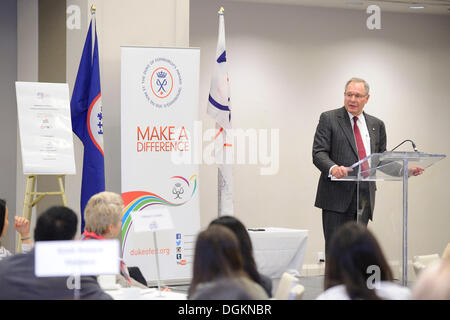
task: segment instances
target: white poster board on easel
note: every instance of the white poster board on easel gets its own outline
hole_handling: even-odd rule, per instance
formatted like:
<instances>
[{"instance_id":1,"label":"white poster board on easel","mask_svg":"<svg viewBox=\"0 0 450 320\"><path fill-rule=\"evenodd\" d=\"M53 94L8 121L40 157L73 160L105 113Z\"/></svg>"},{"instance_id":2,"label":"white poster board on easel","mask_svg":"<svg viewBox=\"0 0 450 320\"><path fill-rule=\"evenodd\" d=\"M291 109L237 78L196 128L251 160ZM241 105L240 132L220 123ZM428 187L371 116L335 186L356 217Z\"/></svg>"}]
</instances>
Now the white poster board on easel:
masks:
<instances>
[{"instance_id":1,"label":"white poster board on easel","mask_svg":"<svg viewBox=\"0 0 450 320\"><path fill-rule=\"evenodd\" d=\"M66 83L17 82L16 82L16 91L19 127L22 155L23 171L25 175L34 174L76 174L75 165L70 106L69 89Z\"/></svg>"}]
</instances>

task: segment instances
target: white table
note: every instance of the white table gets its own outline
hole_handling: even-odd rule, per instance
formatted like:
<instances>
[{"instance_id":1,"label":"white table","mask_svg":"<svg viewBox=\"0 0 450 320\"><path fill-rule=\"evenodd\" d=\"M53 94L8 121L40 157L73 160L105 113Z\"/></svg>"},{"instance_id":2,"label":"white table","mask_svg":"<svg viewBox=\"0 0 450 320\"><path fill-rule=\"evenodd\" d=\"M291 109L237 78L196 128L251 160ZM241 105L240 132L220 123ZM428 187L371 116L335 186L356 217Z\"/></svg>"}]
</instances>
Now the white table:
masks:
<instances>
[{"instance_id":1,"label":"white table","mask_svg":"<svg viewBox=\"0 0 450 320\"><path fill-rule=\"evenodd\" d=\"M287 272L295 276L300 275L305 255L308 235L308 230L304 230L281 228L263 227L264 231L248 231L251 239L256 263L259 272L272 278L280 278L283 273Z\"/></svg>"},{"instance_id":2,"label":"white table","mask_svg":"<svg viewBox=\"0 0 450 320\"><path fill-rule=\"evenodd\" d=\"M113 290L103 290L108 294L115 300L187 300L187 295L182 293L172 292L167 292L163 291L159 292L156 288L143 289L139 288L121 288Z\"/></svg>"}]
</instances>

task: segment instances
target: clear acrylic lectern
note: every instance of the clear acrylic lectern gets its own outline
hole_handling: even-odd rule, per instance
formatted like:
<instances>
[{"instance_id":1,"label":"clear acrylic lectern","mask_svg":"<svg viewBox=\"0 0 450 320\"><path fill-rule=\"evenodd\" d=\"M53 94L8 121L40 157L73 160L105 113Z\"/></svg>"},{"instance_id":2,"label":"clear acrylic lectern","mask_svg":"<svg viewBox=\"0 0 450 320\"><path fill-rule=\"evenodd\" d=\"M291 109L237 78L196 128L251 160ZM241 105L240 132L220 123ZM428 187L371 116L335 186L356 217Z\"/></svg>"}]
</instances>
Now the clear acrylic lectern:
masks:
<instances>
[{"instance_id":1,"label":"clear acrylic lectern","mask_svg":"<svg viewBox=\"0 0 450 320\"><path fill-rule=\"evenodd\" d=\"M410 168L416 166L426 169L447 156L440 154L430 154L419 152L385 152L383 153L374 153L354 164L350 168L354 170L349 172L347 177L339 179L332 177L331 180L338 181L353 181L357 183L357 201L358 205L357 212L357 220L360 219L363 208L360 199L360 182L381 181L402 181L403 185L403 225L402 254L402 273L401 284L407 286L407 232L408 210L408 179L410 175L406 168Z\"/></svg>"}]
</instances>

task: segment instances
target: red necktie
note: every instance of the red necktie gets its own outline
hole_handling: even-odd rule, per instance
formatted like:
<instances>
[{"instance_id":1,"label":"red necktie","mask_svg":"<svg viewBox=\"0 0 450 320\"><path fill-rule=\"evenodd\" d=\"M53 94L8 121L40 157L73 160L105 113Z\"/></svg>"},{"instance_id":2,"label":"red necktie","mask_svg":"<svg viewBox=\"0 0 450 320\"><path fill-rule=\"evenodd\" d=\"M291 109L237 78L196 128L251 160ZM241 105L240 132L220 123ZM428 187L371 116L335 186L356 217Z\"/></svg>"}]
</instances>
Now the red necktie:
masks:
<instances>
[{"instance_id":1,"label":"red necktie","mask_svg":"<svg viewBox=\"0 0 450 320\"><path fill-rule=\"evenodd\" d=\"M356 117L353 117L354 123L354 133L358 151L359 159L360 160L364 159L366 157L366 153L361 135L359 128L357 124L358 117L354 116ZM364 161L361 165L362 176L366 178L367 177L369 176L369 172L365 170L369 170L369 166L368 161Z\"/></svg>"}]
</instances>

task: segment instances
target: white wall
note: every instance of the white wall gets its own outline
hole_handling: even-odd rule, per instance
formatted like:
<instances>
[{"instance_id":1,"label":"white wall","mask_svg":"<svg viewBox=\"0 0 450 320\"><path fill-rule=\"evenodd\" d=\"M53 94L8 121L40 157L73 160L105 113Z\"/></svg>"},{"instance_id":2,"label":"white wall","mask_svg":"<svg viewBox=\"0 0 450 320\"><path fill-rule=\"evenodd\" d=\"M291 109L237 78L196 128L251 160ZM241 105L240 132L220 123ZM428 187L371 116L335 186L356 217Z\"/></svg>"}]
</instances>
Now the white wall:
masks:
<instances>
[{"instance_id":1,"label":"white wall","mask_svg":"<svg viewBox=\"0 0 450 320\"><path fill-rule=\"evenodd\" d=\"M17 78L17 6L16 1L12 0L0 1L0 109L0 126L1 130L0 139L0 198L6 200L8 206L9 212L8 216L10 224L14 221L14 217L16 210L15 192L16 188L15 164L17 158L16 143L15 139L10 138L15 135L16 129L15 123L17 120L17 114L15 92L15 82ZM12 228L8 228L8 231L3 239L1 239L2 244L9 250L13 250L15 233Z\"/></svg>"},{"instance_id":2,"label":"white wall","mask_svg":"<svg viewBox=\"0 0 450 320\"><path fill-rule=\"evenodd\" d=\"M19 0L17 3L17 81L25 81L34 82L38 81L38 0ZM22 215L25 190L26 179L23 173L21 147L20 142L18 124L17 127L17 136L16 140L17 144L16 184L16 215ZM36 214L36 207L32 209L31 234L32 238L34 235L34 229ZM14 107L17 109L16 104Z\"/></svg>"},{"instance_id":3,"label":"white wall","mask_svg":"<svg viewBox=\"0 0 450 320\"><path fill-rule=\"evenodd\" d=\"M234 128L280 129L280 167L277 175L261 176L257 165L236 165L234 169L235 214L248 226L273 226L306 229L310 230L305 264L316 264L317 251L324 251L321 211L313 206L319 173L312 163L312 145L315 129L321 112L343 106L344 83L353 76L365 78L371 84L371 98L364 111L384 120L387 128L389 150L405 139L412 139L422 152L450 154L450 144L445 140L449 137L450 101L450 19L446 16L381 12L381 30L367 30L366 25L367 14L363 11L283 5L256 4L205 0L191 0L190 46L201 47L200 99L204 128L214 127L213 121L205 114L217 38L217 12L221 5L225 5L225 20L227 51L231 88ZM450 187L450 162L446 158L419 177L409 180L409 257L419 254L441 253L449 241L450 216L446 205ZM383 183L378 185L377 202L373 222L369 225L381 242L384 250L391 259L399 259L401 252L401 183ZM201 204L202 225L206 226L217 213L217 195L215 186L216 182L215 168L203 166ZM407 145L403 150L413 151Z\"/></svg>"},{"instance_id":4,"label":"white wall","mask_svg":"<svg viewBox=\"0 0 450 320\"><path fill-rule=\"evenodd\" d=\"M79 28L74 27L66 28L66 81L69 86L70 97L74 87L76 77L78 70L82 52L88 29L90 18L88 2L87 0L67 0L66 2L67 8L74 6L76 11L69 10L67 14L68 19L76 18L78 7L80 12L79 21L80 25ZM75 134L73 134L74 150L76 170L76 175L66 176L65 179L65 189L67 197L68 206L74 210L79 216L80 212L80 197L83 160L83 145L82 143ZM79 217L78 230L80 230L81 220Z\"/></svg>"}]
</instances>

